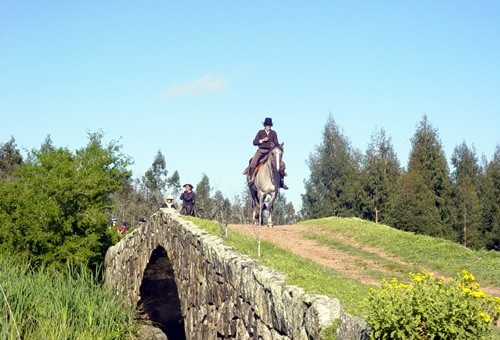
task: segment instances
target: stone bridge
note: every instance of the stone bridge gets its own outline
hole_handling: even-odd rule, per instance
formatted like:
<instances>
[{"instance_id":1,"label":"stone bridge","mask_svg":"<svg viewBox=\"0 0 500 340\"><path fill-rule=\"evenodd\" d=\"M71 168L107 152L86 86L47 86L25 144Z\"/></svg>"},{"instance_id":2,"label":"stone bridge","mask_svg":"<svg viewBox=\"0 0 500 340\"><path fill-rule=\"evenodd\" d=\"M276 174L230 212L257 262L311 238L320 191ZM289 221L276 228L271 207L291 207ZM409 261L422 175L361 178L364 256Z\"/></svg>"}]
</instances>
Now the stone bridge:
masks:
<instances>
[{"instance_id":1,"label":"stone bridge","mask_svg":"<svg viewBox=\"0 0 500 340\"><path fill-rule=\"evenodd\" d=\"M365 322L344 312L337 299L324 296L309 294L299 287L286 285L284 275L261 265L250 257L237 253L233 248L224 244L222 239L199 228L191 222L184 219L172 209L159 209L143 227L134 231L108 250L105 261L106 271L106 285L117 294L121 294L125 300L138 308L142 318L153 322L162 332L157 329L156 335L149 338L181 339L322 339L326 327L337 327L336 339L365 339Z\"/></svg>"}]
</instances>

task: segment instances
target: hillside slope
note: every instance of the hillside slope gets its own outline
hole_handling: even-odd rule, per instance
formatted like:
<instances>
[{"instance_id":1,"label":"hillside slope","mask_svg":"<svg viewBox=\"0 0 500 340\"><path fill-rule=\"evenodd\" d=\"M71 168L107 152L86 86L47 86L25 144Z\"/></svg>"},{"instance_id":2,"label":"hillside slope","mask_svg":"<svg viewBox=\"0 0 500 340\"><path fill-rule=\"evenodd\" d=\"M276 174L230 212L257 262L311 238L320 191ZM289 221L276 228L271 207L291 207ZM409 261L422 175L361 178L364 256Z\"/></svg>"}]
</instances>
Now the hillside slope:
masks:
<instances>
[{"instance_id":1,"label":"hillside slope","mask_svg":"<svg viewBox=\"0 0 500 340\"><path fill-rule=\"evenodd\" d=\"M383 278L390 279L395 277L403 281L407 279L409 272L418 272L425 269L433 273L437 277L451 278L456 276L457 272L453 271L454 265L446 268L439 264L435 266L414 262L396 255L381 246L367 245L345 232L346 228L324 227L318 227L314 221L293 225L286 225L270 227L258 227L251 225L242 225L232 224L227 226L232 230L242 234L270 242L302 257L333 269L347 277L368 285L378 286ZM393 244L397 247L407 248L409 252L419 252L410 245L420 241L421 236L406 233L405 237L396 237L401 244ZM477 278L483 290L494 296L500 296L500 281L496 281L497 276L493 275L489 282L481 282L480 277ZM384 233L404 233L393 229L379 232L375 229L379 226L369 222L355 219L355 223L361 223L367 234L371 232ZM474 274L478 268L473 264L461 265L458 255L456 268L466 269ZM464 253L468 256L476 254L462 246ZM345 223L350 223L349 219L336 219ZM433 256L445 256L446 247L442 248L444 253ZM417 258L425 256L417 253L412 255ZM500 267L496 267L495 262L492 267L500 272ZM395 236L387 234L388 239ZM497 261L500 266L500 254ZM330 225L336 220L328 221ZM432 254L424 254L432 258ZM483 272L489 270L482 268ZM382 234L380 238L386 238ZM442 247L438 243L437 248ZM451 245L456 247L460 245Z\"/></svg>"}]
</instances>

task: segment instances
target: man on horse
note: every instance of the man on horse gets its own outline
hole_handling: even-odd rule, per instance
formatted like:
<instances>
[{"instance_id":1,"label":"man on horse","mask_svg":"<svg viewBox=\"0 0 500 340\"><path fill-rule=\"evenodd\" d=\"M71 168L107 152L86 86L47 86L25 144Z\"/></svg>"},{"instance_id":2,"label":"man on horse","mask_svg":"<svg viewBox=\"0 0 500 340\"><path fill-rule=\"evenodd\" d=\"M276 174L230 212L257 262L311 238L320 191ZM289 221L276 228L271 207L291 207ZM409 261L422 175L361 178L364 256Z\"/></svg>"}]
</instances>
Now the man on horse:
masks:
<instances>
[{"instance_id":1,"label":"man on horse","mask_svg":"<svg viewBox=\"0 0 500 340\"><path fill-rule=\"evenodd\" d=\"M269 152L273 147L279 145L277 133L272 129L273 124L272 122L272 118L266 117L263 123L264 129L258 131L253 141L253 145L258 146L258 148L251 161L247 171L248 186L251 187L254 183L254 173L259 161L263 159ZM288 190L288 188L284 182L284 177L286 176L285 167L283 160L281 160L280 169L281 180L280 181L280 187L284 189L284 190Z\"/></svg>"}]
</instances>

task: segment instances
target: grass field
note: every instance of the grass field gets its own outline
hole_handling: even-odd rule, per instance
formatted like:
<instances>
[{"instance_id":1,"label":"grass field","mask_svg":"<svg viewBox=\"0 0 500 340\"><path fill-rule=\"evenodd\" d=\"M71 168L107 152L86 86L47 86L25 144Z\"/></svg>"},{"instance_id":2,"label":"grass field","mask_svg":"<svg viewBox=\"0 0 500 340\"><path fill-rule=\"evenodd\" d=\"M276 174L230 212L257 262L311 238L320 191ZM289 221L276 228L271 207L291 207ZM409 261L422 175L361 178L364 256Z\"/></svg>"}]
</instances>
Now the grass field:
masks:
<instances>
[{"instance_id":1,"label":"grass field","mask_svg":"<svg viewBox=\"0 0 500 340\"><path fill-rule=\"evenodd\" d=\"M0 258L0 339L24 339L28 340L49 339L58 340L75 339L135 339L139 325L136 321L135 308L124 306L119 296L113 295L105 289L97 281L94 275L85 269L77 269L68 267L68 272L62 273L50 268L43 268L33 269L26 263L20 263L3 254Z\"/></svg>"},{"instance_id":2,"label":"grass field","mask_svg":"<svg viewBox=\"0 0 500 340\"><path fill-rule=\"evenodd\" d=\"M380 283L382 279L396 278L400 281L407 281L409 272L417 273L424 269L435 274L436 277L455 278L464 269L473 274L480 285L492 295L499 296L500 288L500 253L492 251L473 251L450 241L400 231L384 225L358 219L326 218L315 220L303 221L298 225L307 227L301 236L305 239L312 240L319 245L327 246L334 252L341 252L355 258L353 262L366 277ZM224 242L235 247L237 251L251 256L263 265L271 267L285 274L287 278L287 284L299 286L311 293L327 295L339 299L344 308L351 314L363 317L362 302L373 285L365 284L349 277L340 271L303 258L268 241L260 240L260 258L258 254L256 237L249 237L228 229L228 235ZM220 235L221 226L215 222L197 219L192 219L195 224L216 235ZM494 335L500 337L500 332ZM372 263L371 267L365 264Z\"/></svg>"}]
</instances>

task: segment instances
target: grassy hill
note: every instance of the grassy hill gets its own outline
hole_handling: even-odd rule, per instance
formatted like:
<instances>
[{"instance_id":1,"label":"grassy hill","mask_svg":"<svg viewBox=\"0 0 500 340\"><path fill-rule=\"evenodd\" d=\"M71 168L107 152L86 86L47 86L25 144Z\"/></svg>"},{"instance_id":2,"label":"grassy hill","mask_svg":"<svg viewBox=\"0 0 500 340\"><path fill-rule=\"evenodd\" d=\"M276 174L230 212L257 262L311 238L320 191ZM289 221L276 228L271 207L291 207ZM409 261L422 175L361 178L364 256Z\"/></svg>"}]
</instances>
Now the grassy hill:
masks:
<instances>
[{"instance_id":1,"label":"grassy hill","mask_svg":"<svg viewBox=\"0 0 500 340\"><path fill-rule=\"evenodd\" d=\"M273 268L287 275L287 283L299 286L311 293L322 294L338 298L350 314L364 316L360 303L367 296L370 287L376 286L384 278L389 280L394 277L401 281L408 281L408 272L416 273L424 269L438 277L454 278L464 269L473 274L481 287L491 295L500 296L500 253L491 251L473 251L453 242L396 230L388 226L358 219L332 218L304 221L295 226L286 226L286 228L302 228L299 237L303 240L308 240L331 250L331 256L345 256L352 266L358 267L358 279L335 267L323 265L277 245L275 241L268 241L261 238L260 245L260 257L258 257L256 235L248 236L229 228L226 242L234 247L240 252L254 257L262 264ZM196 219L192 220L199 226L205 228L215 235L220 235L220 227L217 223Z\"/></svg>"}]
</instances>

